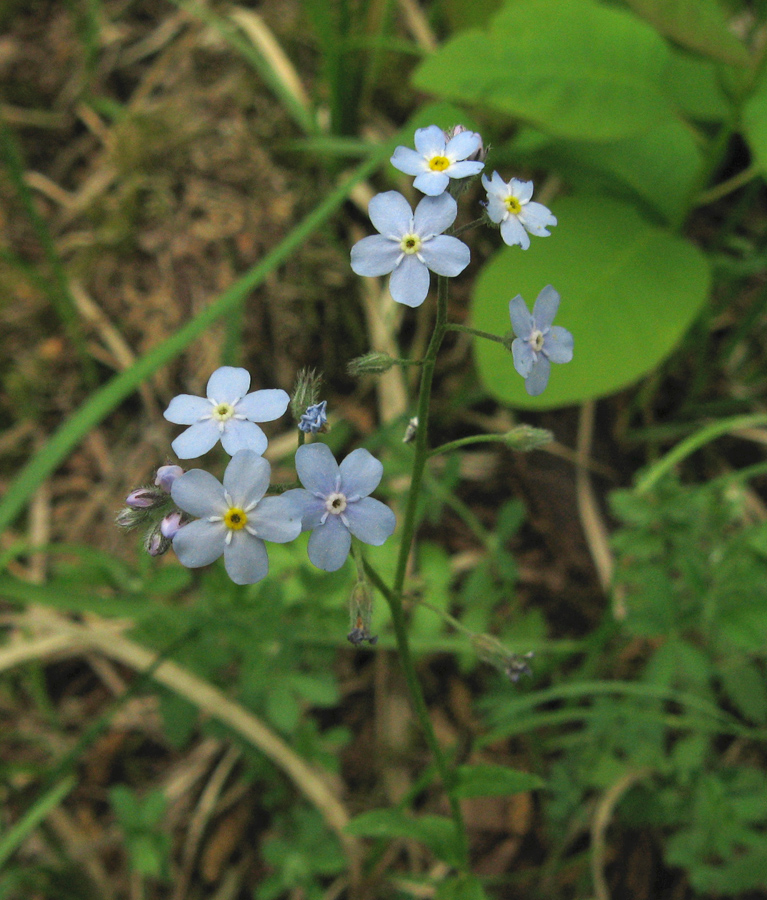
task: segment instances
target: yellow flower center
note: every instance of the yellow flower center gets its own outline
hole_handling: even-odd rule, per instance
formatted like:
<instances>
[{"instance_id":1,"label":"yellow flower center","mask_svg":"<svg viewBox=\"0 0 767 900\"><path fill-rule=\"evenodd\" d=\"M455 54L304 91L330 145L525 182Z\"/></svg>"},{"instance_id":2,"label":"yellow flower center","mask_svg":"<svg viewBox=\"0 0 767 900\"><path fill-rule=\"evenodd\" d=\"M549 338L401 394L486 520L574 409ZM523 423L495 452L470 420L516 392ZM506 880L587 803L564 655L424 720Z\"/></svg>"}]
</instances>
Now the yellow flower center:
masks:
<instances>
[{"instance_id":1,"label":"yellow flower center","mask_svg":"<svg viewBox=\"0 0 767 900\"><path fill-rule=\"evenodd\" d=\"M516 197L512 196L505 197L504 203L509 213L514 215L518 215L521 211L521 206L520 202Z\"/></svg>"},{"instance_id":2,"label":"yellow flower center","mask_svg":"<svg viewBox=\"0 0 767 900\"><path fill-rule=\"evenodd\" d=\"M234 408L231 404L224 402L220 402L214 408L212 414L213 418L221 422L226 421L233 416L235 412Z\"/></svg>"},{"instance_id":3,"label":"yellow flower center","mask_svg":"<svg viewBox=\"0 0 767 900\"><path fill-rule=\"evenodd\" d=\"M443 172L450 164L450 160L444 156L434 156L429 161L429 166L432 171Z\"/></svg>"},{"instance_id":4,"label":"yellow flower center","mask_svg":"<svg viewBox=\"0 0 767 900\"><path fill-rule=\"evenodd\" d=\"M416 234L405 234L400 241L400 247L405 254L413 254L418 253L421 247L421 238Z\"/></svg>"},{"instance_id":5,"label":"yellow flower center","mask_svg":"<svg viewBox=\"0 0 767 900\"><path fill-rule=\"evenodd\" d=\"M241 530L247 523L248 519L247 515L243 509L236 507L231 507L226 513L223 518L224 523L226 527L233 531Z\"/></svg>"}]
</instances>

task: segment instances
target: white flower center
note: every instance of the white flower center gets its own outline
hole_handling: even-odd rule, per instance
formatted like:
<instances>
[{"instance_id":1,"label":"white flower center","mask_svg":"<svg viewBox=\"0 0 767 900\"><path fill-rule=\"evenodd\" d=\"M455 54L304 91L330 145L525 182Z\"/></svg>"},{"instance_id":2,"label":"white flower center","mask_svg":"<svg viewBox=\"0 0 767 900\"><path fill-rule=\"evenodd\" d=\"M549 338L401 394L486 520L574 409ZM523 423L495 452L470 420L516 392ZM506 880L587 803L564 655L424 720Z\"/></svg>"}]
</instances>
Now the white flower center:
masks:
<instances>
[{"instance_id":1,"label":"white flower center","mask_svg":"<svg viewBox=\"0 0 767 900\"><path fill-rule=\"evenodd\" d=\"M403 236L400 241L400 246L403 253L410 255L418 253L421 249L422 239L418 234L412 233L408 233Z\"/></svg>"},{"instance_id":2,"label":"white flower center","mask_svg":"<svg viewBox=\"0 0 767 900\"><path fill-rule=\"evenodd\" d=\"M334 515L341 515L345 510L347 506L347 499L345 495L339 492L335 492L328 495L325 499L325 507L328 512Z\"/></svg>"},{"instance_id":3,"label":"white flower center","mask_svg":"<svg viewBox=\"0 0 767 900\"><path fill-rule=\"evenodd\" d=\"M222 423L225 422L235 415L235 409L233 405L225 402L215 403L213 409L212 414L212 418Z\"/></svg>"},{"instance_id":4,"label":"white flower center","mask_svg":"<svg viewBox=\"0 0 767 900\"><path fill-rule=\"evenodd\" d=\"M544 336L542 332L534 329L529 339L528 340L531 347L534 351L539 352L542 350L544 342Z\"/></svg>"}]
</instances>

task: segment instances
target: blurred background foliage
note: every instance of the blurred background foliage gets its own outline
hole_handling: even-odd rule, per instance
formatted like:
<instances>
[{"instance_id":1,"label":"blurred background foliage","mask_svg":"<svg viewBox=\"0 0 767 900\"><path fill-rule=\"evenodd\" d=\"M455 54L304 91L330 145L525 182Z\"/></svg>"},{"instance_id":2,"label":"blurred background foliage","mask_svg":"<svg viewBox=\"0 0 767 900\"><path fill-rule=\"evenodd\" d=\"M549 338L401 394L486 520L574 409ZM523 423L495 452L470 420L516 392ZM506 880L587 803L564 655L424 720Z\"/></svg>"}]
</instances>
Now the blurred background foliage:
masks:
<instances>
[{"instance_id":1,"label":"blurred background foliage","mask_svg":"<svg viewBox=\"0 0 767 900\"><path fill-rule=\"evenodd\" d=\"M761 0L429 0L265 0L261 3L119 0L7 1L0 9L0 330L1 613L0 898L374 898L758 898L767 886L767 689L766 362L767 5ZM364 209L374 190L409 189L385 160L418 126L459 122L483 133L490 171L531 179L560 224L523 254L486 229L471 236L472 267L454 286L450 318L500 335L509 330L508 299L520 292L529 303L548 282L562 294L561 321L575 335L576 359L555 371L545 394L530 399L500 345L456 339L442 353L435 389L435 444L527 421L555 432L554 445L521 455L495 443L433 459L423 494L420 542L409 583L410 629L436 730L455 763L476 876L458 877L444 798L408 707L384 611L373 611L374 649L354 650L345 642L352 571L323 575L307 566L304 543L270 548L270 578L248 589L234 586L219 567L190 573L169 556L152 561L111 524L124 496L164 462L170 432L160 413L175 392L198 392L218 364L245 365L257 386L288 388L302 365L322 369L334 428L326 438L335 451L362 444L385 459L381 497L396 506L407 487L410 450L401 440L414 391L410 372L357 382L345 373L346 362L371 348L419 357L428 333L431 304L405 316L379 287L350 274L347 249L369 228ZM294 435L273 429L270 457L277 479L290 480ZM510 654L531 652L532 676L509 682ZM370 557L385 580L395 565L395 547L384 545ZM463 197L466 222L481 211L476 184Z\"/></svg>"}]
</instances>

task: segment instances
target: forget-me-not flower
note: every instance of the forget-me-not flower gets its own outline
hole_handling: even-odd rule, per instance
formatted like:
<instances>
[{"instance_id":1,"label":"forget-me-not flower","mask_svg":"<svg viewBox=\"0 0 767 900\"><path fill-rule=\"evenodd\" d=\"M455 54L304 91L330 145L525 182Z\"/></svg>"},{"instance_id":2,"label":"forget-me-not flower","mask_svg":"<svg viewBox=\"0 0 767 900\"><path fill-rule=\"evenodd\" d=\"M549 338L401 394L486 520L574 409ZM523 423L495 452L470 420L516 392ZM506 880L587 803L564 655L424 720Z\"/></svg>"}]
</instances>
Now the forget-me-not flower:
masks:
<instances>
[{"instance_id":1,"label":"forget-me-not flower","mask_svg":"<svg viewBox=\"0 0 767 900\"><path fill-rule=\"evenodd\" d=\"M389 288L393 300L411 307L416 307L422 304L428 293L430 280L429 270L444 276L456 276L465 269L470 260L470 249L457 238L442 234L455 220L457 213L457 203L447 192L436 197L426 196L419 203L414 213L404 196L394 190L376 195L370 202L369 213L372 223L381 234L364 238L353 246L351 252L351 267L356 274L373 277L391 273Z\"/></svg>"},{"instance_id":2,"label":"forget-me-not flower","mask_svg":"<svg viewBox=\"0 0 767 900\"><path fill-rule=\"evenodd\" d=\"M327 422L327 412L326 414L327 401L322 401L319 403L310 405L301 416L297 428L303 432L315 434L323 430Z\"/></svg>"},{"instance_id":3,"label":"forget-me-not flower","mask_svg":"<svg viewBox=\"0 0 767 900\"><path fill-rule=\"evenodd\" d=\"M482 176L482 182L487 192L487 213L492 222L499 224L503 241L510 246L519 245L526 250L530 244L528 233L537 236L550 236L547 226L556 226L557 220L546 206L531 200L533 193L533 182L520 180L513 178L506 184L497 172L493 172L492 179Z\"/></svg>"},{"instance_id":4,"label":"forget-me-not flower","mask_svg":"<svg viewBox=\"0 0 767 900\"><path fill-rule=\"evenodd\" d=\"M414 187L427 195L436 196L447 190L450 178L458 179L478 174L484 166L484 162L468 158L482 149L482 139L478 133L462 130L449 138L436 124L428 127L415 130L415 150L402 146L396 148L391 159L392 166L406 174L415 176Z\"/></svg>"},{"instance_id":5,"label":"forget-me-not flower","mask_svg":"<svg viewBox=\"0 0 767 900\"><path fill-rule=\"evenodd\" d=\"M178 457L184 459L199 457L211 449L220 440L225 451L232 456L241 449L250 449L261 455L267 447L267 437L256 423L271 421L285 414L289 401L288 393L279 389L258 390L248 393L251 375L243 368L225 366L215 370L207 384L207 399L186 394L174 397L163 415L169 422L191 426L172 442L171 446Z\"/></svg>"},{"instance_id":6,"label":"forget-me-not flower","mask_svg":"<svg viewBox=\"0 0 767 900\"><path fill-rule=\"evenodd\" d=\"M268 560L264 540L283 544L295 539L301 531L301 518L293 505L280 496L264 497L270 481L270 464L254 450L244 449L234 454L225 471L223 485L212 475L202 469L192 469L174 481L171 490L172 499L180 509L199 518L179 528L173 536L173 547L182 565L192 568L204 566L224 555L225 569L236 584L253 584L268 574Z\"/></svg>"},{"instance_id":7,"label":"forget-me-not flower","mask_svg":"<svg viewBox=\"0 0 767 900\"><path fill-rule=\"evenodd\" d=\"M295 459L297 473L304 489L292 489L281 496L284 500L293 504L302 520L302 531L312 530L308 545L309 558L314 565L325 571L334 572L343 565L349 553L352 535L365 543L380 546L393 532L396 524L393 512L384 504L368 495L379 485L383 470L382 464L363 448L356 449L338 465L329 447L323 443L314 443L298 447Z\"/></svg>"},{"instance_id":8,"label":"forget-me-not flower","mask_svg":"<svg viewBox=\"0 0 767 900\"><path fill-rule=\"evenodd\" d=\"M550 373L550 362L566 363L571 361L573 356L573 336L567 329L551 325L560 304L560 296L552 286L548 285L538 295L531 315L521 295L514 297L509 304L511 323L516 337L511 346L515 369L525 380L525 385L528 395L535 396L541 394L547 385Z\"/></svg>"}]
</instances>

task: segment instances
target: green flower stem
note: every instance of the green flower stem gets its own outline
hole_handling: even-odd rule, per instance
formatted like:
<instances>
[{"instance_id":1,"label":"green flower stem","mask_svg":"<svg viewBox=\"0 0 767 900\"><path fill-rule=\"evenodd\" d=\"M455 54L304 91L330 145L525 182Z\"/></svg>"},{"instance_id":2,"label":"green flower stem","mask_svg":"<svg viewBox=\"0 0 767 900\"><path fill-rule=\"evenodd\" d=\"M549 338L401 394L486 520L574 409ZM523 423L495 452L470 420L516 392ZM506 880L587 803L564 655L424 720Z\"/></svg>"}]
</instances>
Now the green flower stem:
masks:
<instances>
[{"instance_id":1,"label":"green flower stem","mask_svg":"<svg viewBox=\"0 0 767 900\"><path fill-rule=\"evenodd\" d=\"M428 457L432 458L437 456L460 448L466 446L479 443L502 443L507 444L509 440L508 434L481 434L469 436L442 445L428 452Z\"/></svg>"},{"instance_id":2,"label":"green flower stem","mask_svg":"<svg viewBox=\"0 0 767 900\"><path fill-rule=\"evenodd\" d=\"M447 307L448 285L446 277L438 276L437 314L434 329L423 362L417 411L418 427L414 444L414 456L411 483L408 495L396 572L392 590L383 592L390 609L400 658L414 711L422 727L426 741L432 754L448 797L460 850L463 871L469 872L468 846L463 818L458 800L452 795L454 776L449 767L435 734L410 650L402 600L407 567L417 524L417 509L421 486L428 457L428 421L432 383L437 355L447 328Z\"/></svg>"},{"instance_id":3,"label":"green flower stem","mask_svg":"<svg viewBox=\"0 0 767 900\"><path fill-rule=\"evenodd\" d=\"M483 216L472 221L453 230L452 233L454 236L458 236L473 228L477 227L487 222L486 218Z\"/></svg>"},{"instance_id":4,"label":"green flower stem","mask_svg":"<svg viewBox=\"0 0 767 900\"><path fill-rule=\"evenodd\" d=\"M506 345L506 338L504 337L493 334L466 326L454 323L447 323L445 327L447 330L465 333L493 341Z\"/></svg>"}]
</instances>

